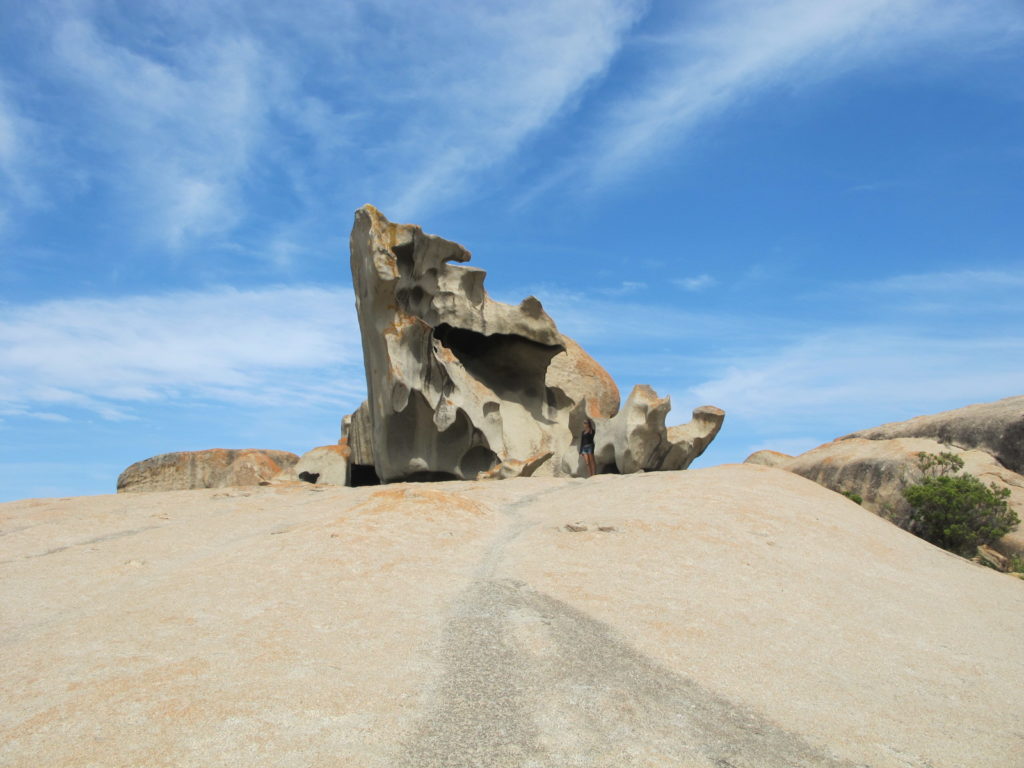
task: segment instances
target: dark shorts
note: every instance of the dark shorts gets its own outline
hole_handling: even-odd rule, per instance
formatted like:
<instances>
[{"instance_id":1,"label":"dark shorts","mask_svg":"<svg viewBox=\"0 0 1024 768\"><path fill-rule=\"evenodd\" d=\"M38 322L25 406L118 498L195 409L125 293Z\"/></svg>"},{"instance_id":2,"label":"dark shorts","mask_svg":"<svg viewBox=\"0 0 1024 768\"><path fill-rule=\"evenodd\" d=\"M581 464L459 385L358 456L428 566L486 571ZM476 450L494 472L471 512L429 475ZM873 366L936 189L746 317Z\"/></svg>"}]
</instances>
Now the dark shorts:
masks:
<instances>
[{"instance_id":1,"label":"dark shorts","mask_svg":"<svg viewBox=\"0 0 1024 768\"><path fill-rule=\"evenodd\" d=\"M588 445L589 446L584 446L580 448L580 454L594 454L594 446Z\"/></svg>"}]
</instances>

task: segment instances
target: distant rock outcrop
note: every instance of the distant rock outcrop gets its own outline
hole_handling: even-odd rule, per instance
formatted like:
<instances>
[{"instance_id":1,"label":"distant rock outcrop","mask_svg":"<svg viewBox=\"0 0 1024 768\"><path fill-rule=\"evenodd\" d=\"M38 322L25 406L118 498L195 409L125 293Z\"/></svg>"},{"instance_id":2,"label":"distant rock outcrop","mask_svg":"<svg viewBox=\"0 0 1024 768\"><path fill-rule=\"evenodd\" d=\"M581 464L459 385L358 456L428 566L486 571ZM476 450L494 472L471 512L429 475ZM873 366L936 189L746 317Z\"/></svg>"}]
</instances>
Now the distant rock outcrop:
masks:
<instances>
[{"instance_id":1,"label":"distant rock outcrop","mask_svg":"<svg viewBox=\"0 0 1024 768\"><path fill-rule=\"evenodd\" d=\"M992 455L1005 467L1019 474L1024 474L1024 395L1006 398L992 403L973 404L962 408L929 415L919 416L903 422L894 422L850 434L840 439L863 438L874 440L909 437L930 438L940 443L968 450L980 450Z\"/></svg>"},{"instance_id":2,"label":"distant rock outcrop","mask_svg":"<svg viewBox=\"0 0 1024 768\"><path fill-rule=\"evenodd\" d=\"M720 428L723 412L710 406L689 426L667 430L663 420L671 405L647 387L635 389L622 414L618 413L619 393L614 381L578 344L560 333L537 299L530 296L515 306L493 301L484 290L484 270L454 265L470 260L469 252L456 243L423 232L418 226L393 224L371 205L357 210L350 242L352 275L362 339L369 400L345 422L343 437L352 449L352 470L358 466L381 481L499 478L528 474L555 475L578 473L578 455L573 443L586 414L595 419L605 461L598 464L603 471L627 472L684 468L701 453Z\"/></svg>"},{"instance_id":3,"label":"distant rock outcrop","mask_svg":"<svg viewBox=\"0 0 1024 768\"><path fill-rule=\"evenodd\" d=\"M253 449L211 449L199 451L170 453L155 456L133 464L123 471L117 480L117 492L128 492L183 490L237 486L251 486L269 483L284 471L294 466L299 459L298 455L285 451Z\"/></svg>"},{"instance_id":4,"label":"distant rock outcrop","mask_svg":"<svg viewBox=\"0 0 1024 768\"><path fill-rule=\"evenodd\" d=\"M746 462L782 468L800 475L838 492L852 492L862 497L864 507L903 525L908 510L902 495L903 488L919 479L917 459L919 453L952 453L964 460L964 471L998 487L1011 489L1010 505L1024 521L1024 478L1021 474L1024 428L1024 397L1014 397L987 404L980 404L932 415L923 416L853 433L794 457L772 451L758 451L747 458ZM1019 528L998 541L995 547L1007 554L1024 553L1024 532Z\"/></svg>"}]
</instances>

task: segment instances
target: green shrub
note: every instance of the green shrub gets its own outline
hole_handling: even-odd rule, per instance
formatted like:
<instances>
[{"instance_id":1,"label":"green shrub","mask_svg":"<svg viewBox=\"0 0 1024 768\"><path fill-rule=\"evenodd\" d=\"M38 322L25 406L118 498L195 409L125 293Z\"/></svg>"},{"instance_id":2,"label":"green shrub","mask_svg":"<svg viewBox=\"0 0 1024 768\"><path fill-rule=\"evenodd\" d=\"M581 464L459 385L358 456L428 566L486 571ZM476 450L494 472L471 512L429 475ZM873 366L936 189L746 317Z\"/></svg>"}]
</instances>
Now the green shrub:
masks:
<instances>
[{"instance_id":1,"label":"green shrub","mask_svg":"<svg viewBox=\"0 0 1024 768\"><path fill-rule=\"evenodd\" d=\"M919 465L924 476L919 483L904 488L903 495L910 507L908 527L913 533L945 549L966 556L972 555L978 545L992 543L1013 529L1019 522L1018 516L1008 506L1009 489L1001 489L994 485L987 486L975 476L968 474L957 474L963 467L963 460L951 453L932 454L920 453Z\"/></svg>"},{"instance_id":2,"label":"green shrub","mask_svg":"<svg viewBox=\"0 0 1024 768\"><path fill-rule=\"evenodd\" d=\"M853 501L859 505L862 504L863 500L862 496L855 492L851 491L841 491L840 493L844 496Z\"/></svg>"},{"instance_id":3,"label":"green shrub","mask_svg":"<svg viewBox=\"0 0 1024 768\"><path fill-rule=\"evenodd\" d=\"M962 470L964 463L963 458L950 452L943 452L936 454L922 452L918 454L918 465L923 474L933 476L944 476L953 475Z\"/></svg>"}]
</instances>

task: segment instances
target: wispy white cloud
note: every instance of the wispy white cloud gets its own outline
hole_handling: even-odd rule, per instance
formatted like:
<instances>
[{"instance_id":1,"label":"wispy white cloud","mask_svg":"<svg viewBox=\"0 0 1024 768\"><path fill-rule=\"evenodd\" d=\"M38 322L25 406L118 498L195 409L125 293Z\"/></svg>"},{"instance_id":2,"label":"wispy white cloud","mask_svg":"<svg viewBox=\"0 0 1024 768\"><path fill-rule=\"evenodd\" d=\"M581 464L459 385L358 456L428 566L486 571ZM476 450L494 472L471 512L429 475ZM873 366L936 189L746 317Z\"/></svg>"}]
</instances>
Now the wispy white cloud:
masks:
<instances>
[{"instance_id":1,"label":"wispy white cloud","mask_svg":"<svg viewBox=\"0 0 1024 768\"><path fill-rule=\"evenodd\" d=\"M767 422L804 423L820 415L844 412L875 413L881 408L897 409L908 408L926 412L933 406L951 402L964 403L1004 397L1024 391L1024 374L1017 362L1024 353L1024 336L993 333L958 341L920 335L908 335L884 328L851 328L810 335L798 343L727 363L719 374L692 389L699 399L713 402L742 416L759 418Z\"/></svg>"},{"instance_id":2,"label":"wispy white cloud","mask_svg":"<svg viewBox=\"0 0 1024 768\"><path fill-rule=\"evenodd\" d=\"M4 231L6 224L18 209L34 208L44 203L41 191L36 180L36 170L40 163L40 155L38 129L34 122L20 111L8 93L8 89L4 81L0 78L0 232Z\"/></svg>"},{"instance_id":3,"label":"wispy white cloud","mask_svg":"<svg viewBox=\"0 0 1024 768\"><path fill-rule=\"evenodd\" d=\"M96 19L84 13L68 17L54 32L54 49L63 75L81 90L84 109L72 122L84 135L79 138L105 154L105 160L91 168L99 181L119 191L126 206L142 218L140 229L156 233L157 239L176 249L208 235L229 231L243 216L242 185L266 136L266 122L276 87L273 70L267 66L256 42L244 36L222 34L188 41L188 45L155 53L130 47L129 39L113 39L103 34Z\"/></svg>"},{"instance_id":4,"label":"wispy white cloud","mask_svg":"<svg viewBox=\"0 0 1024 768\"><path fill-rule=\"evenodd\" d=\"M302 0L283 11L276 7L229 3L121 7L103 3L61 4L61 11L21 20L38 34L36 72L42 85L65 100L51 104L51 130L64 144L66 168L82 159L93 189L112 190L137 234L176 250L231 235L254 217L259 190L275 183L274 196L295 199L297 218L320 215L339 199L376 202L398 219L408 220L475 191L488 174L509 161L528 139L574 106L588 85L604 73L645 5L643 0L571 0L556 4L530 0L503 7L446 0L430 4L401 0L339 4L330 0ZM11 143L11 109L0 112L0 153ZM22 100L47 101L26 90Z\"/></svg>"},{"instance_id":5,"label":"wispy white cloud","mask_svg":"<svg viewBox=\"0 0 1024 768\"><path fill-rule=\"evenodd\" d=\"M768 3L757 0L731 0L703 5L653 42L655 67L628 95L610 101L600 113L596 140L570 163L596 185L632 172L669 146L680 144L697 126L731 109L764 88L783 84L795 86L819 82L939 43L946 54L959 50L1012 45L1024 32L1024 13L1018 4L1004 0L981 3L965 0L790 0ZM564 177L564 168L555 172Z\"/></svg>"},{"instance_id":6,"label":"wispy white cloud","mask_svg":"<svg viewBox=\"0 0 1024 768\"><path fill-rule=\"evenodd\" d=\"M673 284L686 290L692 292L699 291L714 286L717 282L713 277L707 274L702 274L697 276L672 280Z\"/></svg>"},{"instance_id":7,"label":"wispy white cloud","mask_svg":"<svg viewBox=\"0 0 1024 768\"><path fill-rule=\"evenodd\" d=\"M666 305L638 299L631 290L598 295L560 289L549 285L534 285L522 289L505 291L495 298L516 305L525 295L533 295L540 299L545 310L555 321L559 330L585 345L590 344L607 349L632 349L645 343L673 341L688 343L694 339L716 338L725 343L747 337L751 328L759 325L759 318L691 310L675 305ZM793 327L791 322L777 321L773 327L777 333L784 334Z\"/></svg>"},{"instance_id":8,"label":"wispy white cloud","mask_svg":"<svg viewBox=\"0 0 1024 768\"><path fill-rule=\"evenodd\" d=\"M618 286L610 288L599 289L601 294L609 296L621 296L630 294L634 294L646 288L647 283L639 281L622 281Z\"/></svg>"},{"instance_id":9,"label":"wispy white cloud","mask_svg":"<svg viewBox=\"0 0 1024 768\"><path fill-rule=\"evenodd\" d=\"M877 292L902 294L906 295L923 294L941 295L999 291L1018 291L1024 287L1024 268L1012 270L1000 270L996 269L978 270L971 269L945 272L899 275L870 282L865 287Z\"/></svg>"},{"instance_id":10,"label":"wispy white cloud","mask_svg":"<svg viewBox=\"0 0 1024 768\"><path fill-rule=\"evenodd\" d=\"M253 291L225 289L106 300L76 299L0 308L0 413L65 419L72 410L88 410L110 420L131 418L139 404L166 401L210 400L240 405L337 405L339 409L357 404L366 388L351 290L284 287Z\"/></svg>"},{"instance_id":11,"label":"wispy white cloud","mask_svg":"<svg viewBox=\"0 0 1024 768\"><path fill-rule=\"evenodd\" d=\"M587 85L605 72L644 5L638 0L575 0L553 4L535 0L503 6L454 2L415 10L402 3L392 9L403 17L395 27L411 37L403 48L408 64L397 76L396 87L402 91L404 118L390 143L409 171L398 175L399 187L385 202L399 217L411 218L443 199L465 192L481 180L482 173L507 161L530 137L567 109L571 109ZM420 23L408 24L409 13Z\"/></svg>"},{"instance_id":12,"label":"wispy white cloud","mask_svg":"<svg viewBox=\"0 0 1024 768\"><path fill-rule=\"evenodd\" d=\"M992 269L905 274L828 286L824 291L819 290L814 297L834 305L838 301L859 304L876 317L899 318L904 325L931 326L936 332L940 327L944 334L957 337L979 325L993 324L1016 328L1024 318L1024 302L1020 302L1020 293L1024 285L1024 263Z\"/></svg>"},{"instance_id":13,"label":"wispy white cloud","mask_svg":"<svg viewBox=\"0 0 1024 768\"><path fill-rule=\"evenodd\" d=\"M232 236L261 219L261 205L274 198L274 225L336 215L335 205L374 201L397 220L416 220L431 211L521 176L516 161L535 142L570 139L580 152L544 165L546 176L529 184L536 193L634 172L664 149L682 141L692 128L735 106L766 86L821 80L931 41L953 48L962 41L1019 41L1024 13L1009 0L987 0L982 9L967 0L784 0L775 4L749 0L695 4L655 42L634 32L649 6L644 0L529 0L505 6L449 0L426 4L413 0L337 3L332 0L305 0L288 5L227 3L131 6L101 3L62 4L34 45L42 88L63 96L49 105L50 131L61 135L64 168L79 167L98 190L119 194L120 222L174 250ZM22 102L46 103L46 96L19 92L0 105L0 171L11 167L11 137L24 146L27 123L17 124ZM643 49L644 64L625 73L614 66L636 49ZM39 175L22 171L19 177L27 190L42 185ZM279 251L271 262L285 270L289 262ZM47 175L50 192L63 182L55 173Z\"/></svg>"},{"instance_id":14,"label":"wispy white cloud","mask_svg":"<svg viewBox=\"0 0 1024 768\"><path fill-rule=\"evenodd\" d=\"M614 297L561 292L539 285L535 291L562 331L579 340L615 377L624 395L634 383L651 383L661 395L670 395L675 406L669 422L686 421L690 407L708 403L727 410L727 429L718 440L717 460L741 460L754 449L767 448L797 453L848 432L879 423L1024 393L1024 333L1020 332L1024 305L1003 298L1019 294L1021 278L1018 272L993 270L915 274L836 287L827 294L831 312L807 317L794 313L754 316L742 305L710 312ZM994 316L986 323L962 323L960 312L986 302ZM934 315L919 317L920 306L945 307L939 323ZM743 435L739 442L731 444L732 434Z\"/></svg>"}]
</instances>

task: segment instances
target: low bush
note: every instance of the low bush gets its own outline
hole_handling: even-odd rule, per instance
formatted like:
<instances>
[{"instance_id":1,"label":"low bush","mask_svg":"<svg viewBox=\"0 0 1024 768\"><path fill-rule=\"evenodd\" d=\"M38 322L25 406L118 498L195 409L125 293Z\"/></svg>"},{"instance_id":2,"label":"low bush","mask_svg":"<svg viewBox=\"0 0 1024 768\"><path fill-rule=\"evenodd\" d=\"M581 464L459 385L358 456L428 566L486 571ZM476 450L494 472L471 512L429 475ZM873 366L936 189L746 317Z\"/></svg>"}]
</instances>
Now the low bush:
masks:
<instances>
[{"instance_id":1,"label":"low bush","mask_svg":"<svg viewBox=\"0 0 1024 768\"><path fill-rule=\"evenodd\" d=\"M972 556L978 545L992 543L1013 529L1019 522L1018 516L1008 505L1010 490L987 485L969 473L959 474L963 466L962 458L950 453L931 454L922 452L917 456L923 477L919 482L903 489L903 495L909 505L908 530L940 547L965 556Z\"/></svg>"}]
</instances>

